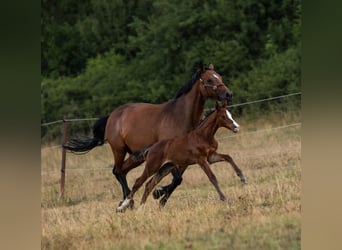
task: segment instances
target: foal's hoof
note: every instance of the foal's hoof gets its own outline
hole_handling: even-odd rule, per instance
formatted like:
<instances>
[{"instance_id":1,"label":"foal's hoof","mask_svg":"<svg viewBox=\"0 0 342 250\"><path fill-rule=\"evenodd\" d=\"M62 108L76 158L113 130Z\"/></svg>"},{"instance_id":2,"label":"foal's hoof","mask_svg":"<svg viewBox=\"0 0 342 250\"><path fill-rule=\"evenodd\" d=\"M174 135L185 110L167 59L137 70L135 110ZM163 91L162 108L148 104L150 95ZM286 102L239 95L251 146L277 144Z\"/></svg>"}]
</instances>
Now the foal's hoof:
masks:
<instances>
[{"instance_id":1,"label":"foal's hoof","mask_svg":"<svg viewBox=\"0 0 342 250\"><path fill-rule=\"evenodd\" d=\"M225 196L221 196L218 198L222 201L227 201L226 197Z\"/></svg>"},{"instance_id":2,"label":"foal's hoof","mask_svg":"<svg viewBox=\"0 0 342 250\"><path fill-rule=\"evenodd\" d=\"M153 192L153 198L155 199L159 199L164 193L162 188L160 187L158 188L156 188Z\"/></svg>"},{"instance_id":3,"label":"foal's hoof","mask_svg":"<svg viewBox=\"0 0 342 250\"><path fill-rule=\"evenodd\" d=\"M241 181L243 184L247 184L247 182L244 176L242 178L241 176Z\"/></svg>"}]
</instances>

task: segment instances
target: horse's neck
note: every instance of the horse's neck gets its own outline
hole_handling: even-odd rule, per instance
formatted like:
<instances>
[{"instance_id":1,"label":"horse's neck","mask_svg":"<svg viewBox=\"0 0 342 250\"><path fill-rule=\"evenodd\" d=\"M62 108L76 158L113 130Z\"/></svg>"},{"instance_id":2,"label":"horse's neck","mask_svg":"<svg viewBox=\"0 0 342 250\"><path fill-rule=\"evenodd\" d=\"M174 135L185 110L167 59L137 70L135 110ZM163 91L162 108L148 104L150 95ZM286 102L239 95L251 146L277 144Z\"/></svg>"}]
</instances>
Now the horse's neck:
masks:
<instances>
[{"instance_id":1,"label":"horse's neck","mask_svg":"<svg viewBox=\"0 0 342 250\"><path fill-rule=\"evenodd\" d=\"M186 120L185 122L189 124L191 129L195 128L203 115L205 103L205 99L201 94L198 88L198 83L196 83L188 93L180 98L179 100L179 104L183 107L181 111L182 112L184 112L184 116Z\"/></svg>"}]
</instances>

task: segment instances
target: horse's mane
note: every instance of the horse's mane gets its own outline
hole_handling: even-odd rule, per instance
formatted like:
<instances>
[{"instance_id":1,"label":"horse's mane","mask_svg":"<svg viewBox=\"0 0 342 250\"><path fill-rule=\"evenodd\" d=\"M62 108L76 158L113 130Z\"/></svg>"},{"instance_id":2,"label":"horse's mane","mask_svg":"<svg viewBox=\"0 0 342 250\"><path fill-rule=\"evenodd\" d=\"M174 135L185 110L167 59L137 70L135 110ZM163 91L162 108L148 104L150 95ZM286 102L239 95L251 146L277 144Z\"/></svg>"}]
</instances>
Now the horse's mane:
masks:
<instances>
[{"instance_id":1,"label":"horse's mane","mask_svg":"<svg viewBox=\"0 0 342 250\"><path fill-rule=\"evenodd\" d=\"M186 94L191 90L193 86L200 77L201 75L201 69L197 69L197 70L193 75L189 81L183 86L180 88L173 99L176 99ZM207 70L210 68L207 66L205 66L205 69Z\"/></svg>"}]
</instances>

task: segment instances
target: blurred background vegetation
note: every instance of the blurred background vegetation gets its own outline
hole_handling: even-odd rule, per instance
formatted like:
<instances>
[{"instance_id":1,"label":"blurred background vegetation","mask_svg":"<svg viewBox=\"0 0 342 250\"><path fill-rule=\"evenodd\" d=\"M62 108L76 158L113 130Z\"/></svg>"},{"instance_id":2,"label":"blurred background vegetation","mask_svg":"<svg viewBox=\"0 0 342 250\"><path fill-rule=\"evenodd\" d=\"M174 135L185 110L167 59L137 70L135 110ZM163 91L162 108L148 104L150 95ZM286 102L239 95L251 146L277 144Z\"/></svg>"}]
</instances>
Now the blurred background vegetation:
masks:
<instances>
[{"instance_id":1,"label":"blurred background vegetation","mask_svg":"<svg viewBox=\"0 0 342 250\"><path fill-rule=\"evenodd\" d=\"M206 64L213 63L216 71L222 75L224 81L234 93L234 103L238 103L276 96L300 91L300 59L301 2L297 0L215 0L206 1L190 0L185 1L117 0L42 0L41 9L41 123L59 120L66 114L69 118L77 118L100 117L108 114L119 105L130 102L139 102L162 103L173 97L177 90L189 80L197 66L202 62ZM240 115L272 108L276 103L256 105L245 109L237 108L234 113ZM46 137L53 138L61 126L54 128L42 127L42 138ZM297 104L301 101L297 97Z\"/></svg>"}]
</instances>

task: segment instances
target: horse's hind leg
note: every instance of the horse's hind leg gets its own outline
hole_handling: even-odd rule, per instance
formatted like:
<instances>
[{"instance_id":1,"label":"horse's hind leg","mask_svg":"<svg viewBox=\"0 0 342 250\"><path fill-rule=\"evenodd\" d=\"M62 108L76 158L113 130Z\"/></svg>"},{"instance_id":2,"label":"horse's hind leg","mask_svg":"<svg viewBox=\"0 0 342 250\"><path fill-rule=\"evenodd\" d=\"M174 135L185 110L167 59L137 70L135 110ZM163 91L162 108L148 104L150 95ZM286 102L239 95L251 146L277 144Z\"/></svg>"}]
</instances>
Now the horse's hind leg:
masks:
<instances>
[{"instance_id":1,"label":"horse's hind leg","mask_svg":"<svg viewBox=\"0 0 342 250\"><path fill-rule=\"evenodd\" d=\"M242 183L246 184L247 182L245 177L244 176L242 172L234 161L230 155L226 154L220 154L215 152L209 156L208 161L210 164L218 162L225 161L229 162L238 176L239 176Z\"/></svg>"},{"instance_id":2,"label":"horse's hind leg","mask_svg":"<svg viewBox=\"0 0 342 250\"><path fill-rule=\"evenodd\" d=\"M119 207L123 201L127 196L131 191L128 186L126 177L126 173L123 173L122 171L122 167L124 160L124 159L126 152L122 150L116 150L112 148L113 153L115 162L114 165L112 172L121 185L123 194L123 200L122 199L119 203ZM130 205L133 206L133 203Z\"/></svg>"},{"instance_id":3,"label":"horse's hind leg","mask_svg":"<svg viewBox=\"0 0 342 250\"><path fill-rule=\"evenodd\" d=\"M176 169L176 168L172 170L173 179L171 184L162 187L154 190L153 195L154 198L157 199L161 196L164 195L161 199L160 202L160 206L165 206L169 198L173 192L181 183L183 179L182 180L182 176L187 166L183 166Z\"/></svg>"},{"instance_id":4,"label":"horse's hind leg","mask_svg":"<svg viewBox=\"0 0 342 250\"><path fill-rule=\"evenodd\" d=\"M177 178L178 176L178 172L175 172L175 169L171 171L171 172L173 176L172 182L168 185L167 186L163 186L156 188L153 192L153 197L154 199L158 199L162 196L168 194L174 190L176 186L178 186L182 180L182 179Z\"/></svg>"},{"instance_id":5,"label":"horse's hind leg","mask_svg":"<svg viewBox=\"0 0 342 250\"><path fill-rule=\"evenodd\" d=\"M160 165L161 164L151 163L147 162L147 163L143 172L139 178L137 178L132 188L132 190L127 196L125 200L118 206L117 211L117 212L121 212L123 211L132 203L134 194L135 194L142 185L147 179L149 177L157 171Z\"/></svg>"},{"instance_id":6,"label":"horse's hind leg","mask_svg":"<svg viewBox=\"0 0 342 250\"><path fill-rule=\"evenodd\" d=\"M121 184L122 185L123 193L123 200L119 202L119 206L121 206L122 202L127 198L131 191L128 186L126 176L129 171L137 167L142 164L145 160L143 154L132 154L123 162L122 166L121 171L120 173L114 173L114 169L113 168L113 173ZM130 207L133 208L134 204L134 202L132 199L131 202Z\"/></svg>"},{"instance_id":7,"label":"horse's hind leg","mask_svg":"<svg viewBox=\"0 0 342 250\"><path fill-rule=\"evenodd\" d=\"M120 204L119 205L116 210L118 212L123 212L129 205L131 208L132 204L134 195L149 176L148 170L147 172L145 167L144 173L143 171L142 175L138 178L137 178L132 188L132 190L127 196L124 201Z\"/></svg>"}]
</instances>

